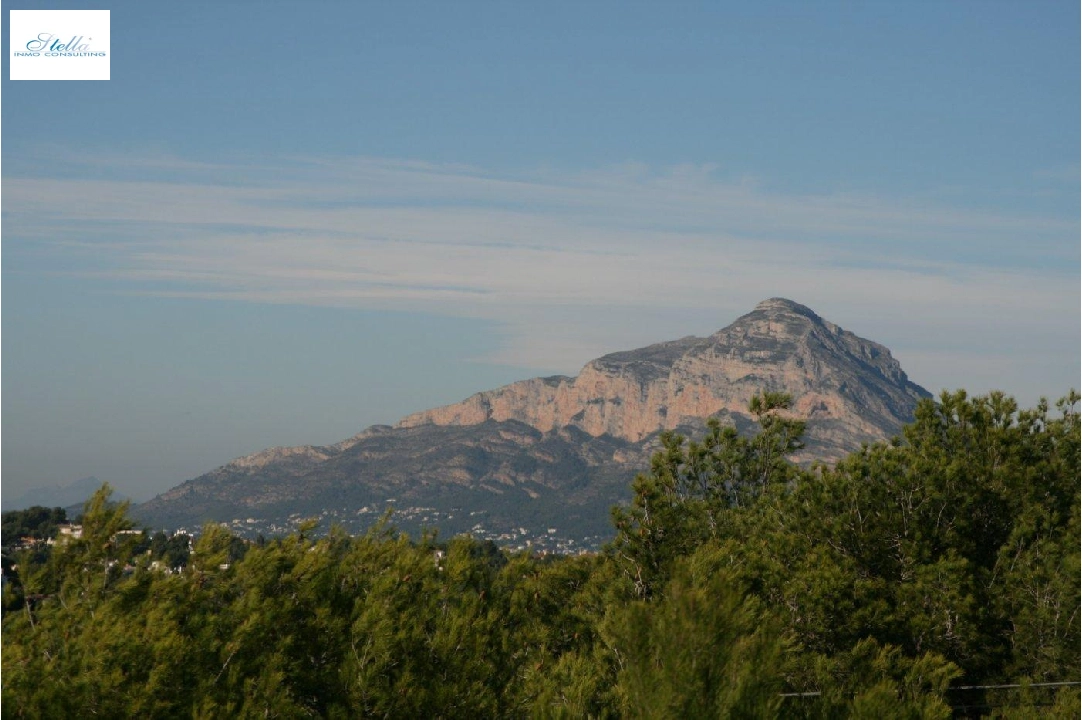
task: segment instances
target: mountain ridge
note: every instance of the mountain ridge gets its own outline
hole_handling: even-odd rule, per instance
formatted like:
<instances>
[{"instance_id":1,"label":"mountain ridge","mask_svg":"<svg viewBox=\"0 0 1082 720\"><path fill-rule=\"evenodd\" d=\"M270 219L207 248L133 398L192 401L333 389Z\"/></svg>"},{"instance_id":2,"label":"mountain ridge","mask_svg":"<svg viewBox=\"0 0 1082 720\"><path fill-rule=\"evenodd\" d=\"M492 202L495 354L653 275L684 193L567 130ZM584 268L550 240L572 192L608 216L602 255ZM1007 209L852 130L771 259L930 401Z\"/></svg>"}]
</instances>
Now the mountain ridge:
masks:
<instances>
[{"instance_id":1,"label":"mountain ridge","mask_svg":"<svg viewBox=\"0 0 1082 720\"><path fill-rule=\"evenodd\" d=\"M66 485L59 484L31 489L14 498L4 496L2 506L3 511L22 510L32 506L53 507L62 507L68 509L77 508L81 509L82 504L103 484L97 477L89 476L74 481ZM127 499L125 495L115 494L114 498L120 500Z\"/></svg>"},{"instance_id":2,"label":"mountain ridge","mask_svg":"<svg viewBox=\"0 0 1082 720\"><path fill-rule=\"evenodd\" d=\"M807 420L806 448L793 459L834 461L865 443L888 439L908 421L918 400L931 394L910 380L885 346L856 336L790 299L770 298L708 337L691 336L606 355L588 362L577 376L533 378L474 394L460 402L407 415L394 425L376 425L333 445L278 447L247 455L170 490L135 509L137 517L160 526L195 526L207 520L232 522L236 531L282 532L297 516L314 514L358 532L375 520L363 510L394 505L431 510L397 517L395 523L416 529L425 524L449 532L471 531L504 540L526 535L541 544L555 533L569 542L601 537L608 529L608 508L624 500L628 481L647 464L661 432L672 429L694 436L711 416L744 432L754 425L746 406L753 395L763 391L787 392L793 397L792 415ZM485 522L463 523L464 514Z\"/></svg>"},{"instance_id":3,"label":"mountain ridge","mask_svg":"<svg viewBox=\"0 0 1082 720\"><path fill-rule=\"evenodd\" d=\"M842 420L858 442L840 441L828 459L836 459L865 441L881 440L898 430L912 411L908 401L931 395L910 380L886 347L859 337L823 319L806 306L780 297L760 302L755 309L707 338L690 336L629 351L610 353L587 363L577 377L533 378L475 394L461 402L408 415L395 426L474 424L487 420L518 420L544 431L572 424L597 437L606 433L635 443L660 430L674 430L720 413L744 414L751 395L763 390L787 391L794 396L794 412L809 419ZM844 381L831 388L850 407L841 407L835 399L815 390L833 375L854 375L869 370L870 393L849 389ZM849 357L848 364L824 374L809 345L823 344L837 357ZM789 339L782 347L770 347L770 339ZM814 382L800 373L808 361ZM874 375L880 375L885 382L874 382ZM761 372L772 364L772 372Z\"/></svg>"}]
</instances>

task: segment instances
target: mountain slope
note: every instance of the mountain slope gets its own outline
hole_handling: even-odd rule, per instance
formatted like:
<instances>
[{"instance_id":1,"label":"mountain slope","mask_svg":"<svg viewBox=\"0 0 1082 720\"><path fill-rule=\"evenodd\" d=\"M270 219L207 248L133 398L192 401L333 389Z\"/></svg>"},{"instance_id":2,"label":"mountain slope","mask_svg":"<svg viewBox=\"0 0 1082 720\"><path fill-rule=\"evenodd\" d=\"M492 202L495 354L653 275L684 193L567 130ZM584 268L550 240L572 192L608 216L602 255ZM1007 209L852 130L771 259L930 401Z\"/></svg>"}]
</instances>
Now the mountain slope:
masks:
<instances>
[{"instance_id":1,"label":"mountain slope","mask_svg":"<svg viewBox=\"0 0 1082 720\"><path fill-rule=\"evenodd\" d=\"M593 436L608 435L636 443L660 430L695 426L708 416L746 415L747 403L754 394L763 390L788 392L794 397L794 414L809 420L809 436L819 458L835 459L867 442L888 438L910 419L915 401L929 393L910 381L887 349L827 322L806 307L782 298L763 301L751 312L708 338L689 337L636 350L606 355L587 364L578 376L531 379L475 395L461 403L410 415L398 423L401 428L433 425L468 425L490 420L518 420L545 432L563 426L576 426Z\"/></svg>"},{"instance_id":2,"label":"mountain slope","mask_svg":"<svg viewBox=\"0 0 1082 720\"><path fill-rule=\"evenodd\" d=\"M3 511L26 509L33 506L70 508L75 505L81 510L81 505L98 490L103 482L92 476L77 480L65 486L57 485L40 488L34 488L15 498L3 497L2 506ZM125 499L122 495L115 494L114 498L120 500Z\"/></svg>"},{"instance_id":3,"label":"mountain slope","mask_svg":"<svg viewBox=\"0 0 1082 720\"><path fill-rule=\"evenodd\" d=\"M910 419L917 400L929 394L909 380L887 348L843 330L793 301L772 298L708 338L690 337L602 357L588 363L577 377L534 378L474 395L460 403L407 416L394 427L376 426L333 446L276 448L239 459L157 497L136 509L136 516L155 527L194 527L207 520L230 522L244 533L289 531L302 517L315 516L357 532L369 526L386 506L398 507L395 523L409 530L435 526L445 533L468 531L505 542L566 549L593 544L608 534L608 507L625 499L629 479L646 465L661 430L674 429L693 434L712 416L746 431L753 424L746 409L751 396L762 391L783 391L794 396L793 414L808 420L807 447L799 460L836 459L866 443L888 438Z\"/></svg>"}]
</instances>

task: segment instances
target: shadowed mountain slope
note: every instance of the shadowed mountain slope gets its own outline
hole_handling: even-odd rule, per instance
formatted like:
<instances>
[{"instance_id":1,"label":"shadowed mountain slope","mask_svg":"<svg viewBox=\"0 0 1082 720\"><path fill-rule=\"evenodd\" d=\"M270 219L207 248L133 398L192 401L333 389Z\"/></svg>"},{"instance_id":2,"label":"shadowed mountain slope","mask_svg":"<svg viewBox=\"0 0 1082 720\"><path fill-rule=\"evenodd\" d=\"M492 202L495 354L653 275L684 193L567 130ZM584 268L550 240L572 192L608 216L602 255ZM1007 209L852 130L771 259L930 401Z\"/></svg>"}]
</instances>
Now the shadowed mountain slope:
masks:
<instances>
[{"instance_id":1,"label":"shadowed mountain slope","mask_svg":"<svg viewBox=\"0 0 1082 720\"><path fill-rule=\"evenodd\" d=\"M711 416L744 430L751 426L747 403L759 391L781 391L793 395L793 415L808 420L807 445L798 460L836 460L864 443L888 439L910 420L917 400L930 394L909 380L887 348L844 330L795 302L774 297L707 338L690 337L604 356L588 363L577 377L534 378L476 394L462 402L409 415L393 427L376 426L333 446L276 448L239 459L169 491L136 509L137 517L156 527L192 527L209 520L230 522L242 532L282 532L302 517L317 516L356 531L368 526L385 506L399 508L394 522L408 529L437 526L444 534L466 531L498 540L572 549L608 535L608 507L625 499L628 483L636 471L645 467L661 430L674 429L694 435Z\"/></svg>"}]
</instances>

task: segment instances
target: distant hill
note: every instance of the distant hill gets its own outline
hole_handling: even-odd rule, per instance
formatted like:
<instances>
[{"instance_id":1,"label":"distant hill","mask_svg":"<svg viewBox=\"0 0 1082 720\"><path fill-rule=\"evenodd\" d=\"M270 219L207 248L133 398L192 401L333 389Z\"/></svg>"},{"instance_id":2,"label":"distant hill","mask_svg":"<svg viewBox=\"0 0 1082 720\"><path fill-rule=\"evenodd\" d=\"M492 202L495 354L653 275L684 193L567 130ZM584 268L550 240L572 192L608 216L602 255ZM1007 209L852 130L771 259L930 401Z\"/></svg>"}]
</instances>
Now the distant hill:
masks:
<instances>
[{"instance_id":1,"label":"distant hill","mask_svg":"<svg viewBox=\"0 0 1082 720\"><path fill-rule=\"evenodd\" d=\"M354 532L370 526L388 507L398 508L393 523L406 529L437 528L444 534L468 531L509 544L567 550L596 545L609 536L608 508L627 499L627 484L648 462L661 430L674 429L691 435L703 430L705 418L714 417L745 432L753 425L746 404L761 390L791 393L794 414L808 421L807 446L797 460L835 460L869 442L888 439L910 420L917 401L931 394L909 380L887 348L841 329L799 303L774 297L707 338L690 337L605 356L588 363L577 377L535 378L477 394L460 403L410 415L394 426L375 426L336 445L275 448L239 459L183 484L136 508L135 517L157 528L194 528L209 520L229 523L242 534L287 532L303 517L319 517L325 527L335 522Z\"/></svg>"},{"instance_id":2,"label":"distant hill","mask_svg":"<svg viewBox=\"0 0 1082 720\"><path fill-rule=\"evenodd\" d=\"M91 476L77 480L66 486L58 485L31 489L19 496L12 498L5 494L0 502L3 511L20 510L35 506L50 507L61 507L69 509L69 516L73 516L70 510L76 508L81 512L82 504L101 487L103 481ZM124 500L124 496L114 493L114 500Z\"/></svg>"}]
</instances>

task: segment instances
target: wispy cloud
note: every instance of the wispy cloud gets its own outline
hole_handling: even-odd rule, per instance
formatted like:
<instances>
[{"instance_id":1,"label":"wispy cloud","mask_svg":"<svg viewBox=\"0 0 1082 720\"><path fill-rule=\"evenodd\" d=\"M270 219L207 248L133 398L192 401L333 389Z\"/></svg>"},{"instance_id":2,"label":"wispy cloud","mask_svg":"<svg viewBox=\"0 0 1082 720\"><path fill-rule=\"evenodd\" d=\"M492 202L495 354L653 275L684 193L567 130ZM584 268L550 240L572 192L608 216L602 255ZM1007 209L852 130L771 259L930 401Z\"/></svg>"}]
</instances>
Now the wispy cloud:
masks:
<instances>
[{"instance_id":1,"label":"wispy cloud","mask_svg":"<svg viewBox=\"0 0 1082 720\"><path fill-rule=\"evenodd\" d=\"M918 381L944 386L965 378L955 368L959 358L997 357L996 368L1015 368L1036 342L1072 348L1076 369L1079 325L1078 218L983 212L911 199L838 194L796 195L773 192L758 180L721 178L712 166L682 166L659 171L634 163L586 172L540 171L511 175L475 168L367 158L284 158L273 162L204 163L163 156L97 156L76 157L72 176L44 177L27 170L3 180L6 240L17 243L16 262L44 272L74 272L116 282L118 291L263 302L405 309L490 319L505 326L507 342L494 361L571 371L597 353L692 332L710 332L769 295L791 296L862 333L894 345Z\"/></svg>"}]
</instances>

